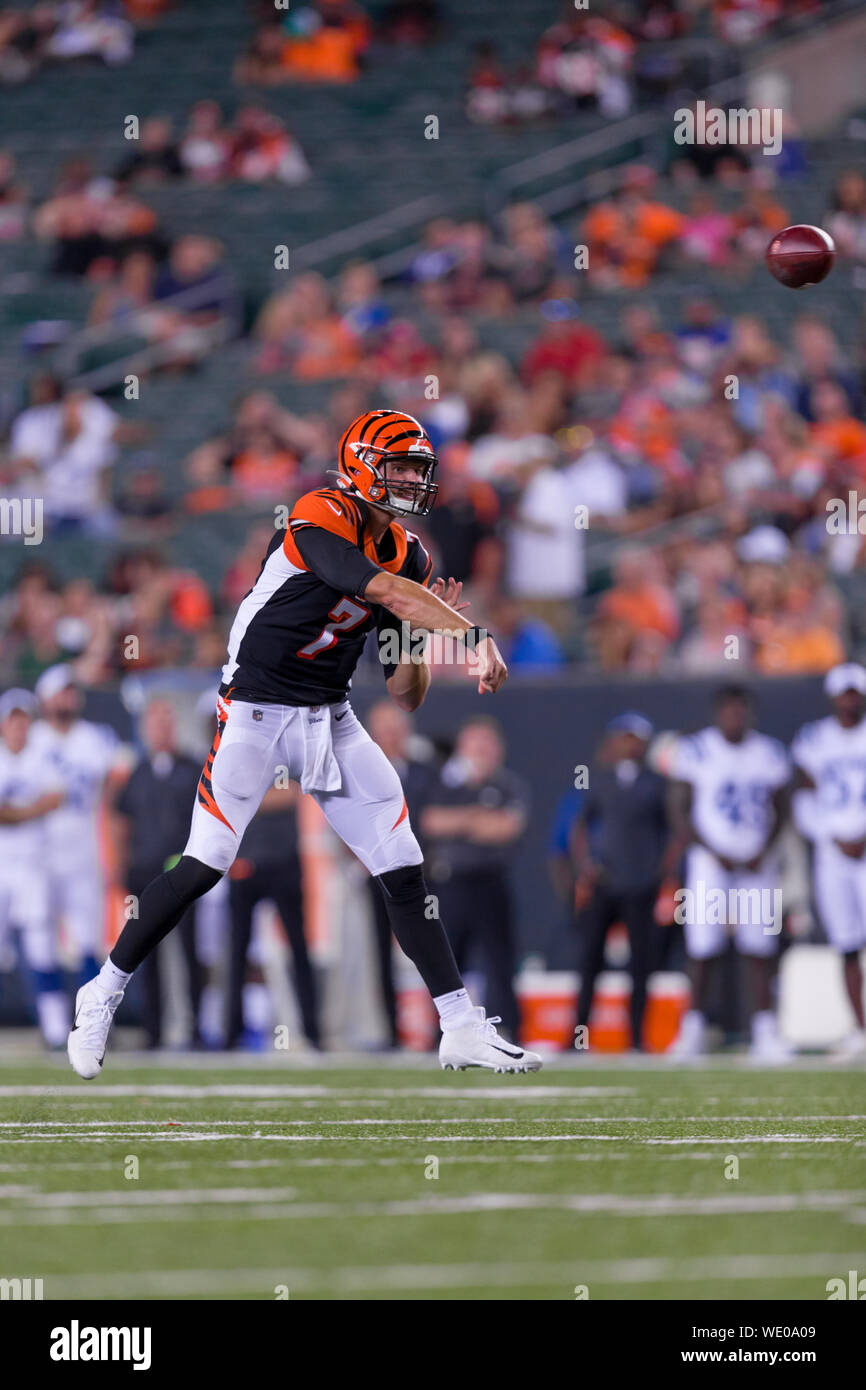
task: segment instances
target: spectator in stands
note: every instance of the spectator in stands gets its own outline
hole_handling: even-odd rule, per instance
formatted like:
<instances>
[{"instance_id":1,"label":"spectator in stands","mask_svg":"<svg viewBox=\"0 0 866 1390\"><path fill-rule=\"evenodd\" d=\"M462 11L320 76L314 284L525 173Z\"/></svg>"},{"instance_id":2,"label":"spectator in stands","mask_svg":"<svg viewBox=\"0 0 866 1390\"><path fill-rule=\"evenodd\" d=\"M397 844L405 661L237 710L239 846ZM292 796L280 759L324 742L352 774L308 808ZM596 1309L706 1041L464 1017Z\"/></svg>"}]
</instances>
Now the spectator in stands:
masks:
<instances>
[{"instance_id":1,"label":"spectator in stands","mask_svg":"<svg viewBox=\"0 0 866 1390\"><path fill-rule=\"evenodd\" d=\"M479 124L492 125L505 123L508 117L510 104L507 89L507 75L495 43L485 40L475 44L473 61L468 78L468 88L466 98L466 113L469 119Z\"/></svg>"},{"instance_id":2,"label":"spectator in stands","mask_svg":"<svg viewBox=\"0 0 866 1390\"><path fill-rule=\"evenodd\" d=\"M104 248L100 229L102 208L99 200L94 194L91 170L85 160L71 160L63 167L54 195L37 210L34 220L34 229L38 238L54 243L55 253L52 269L55 274L82 275Z\"/></svg>"},{"instance_id":3,"label":"spectator in stands","mask_svg":"<svg viewBox=\"0 0 866 1390\"><path fill-rule=\"evenodd\" d=\"M86 160L72 160L63 168L55 194L36 211L34 229L38 238L53 243L55 250L52 271L60 275L85 275L106 258L115 263L134 249L147 249L158 254L163 250L156 214L142 203L106 180L94 179Z\"/></svg>"},{"instance_id":4,"label":"spectator in stands","mask_svg":"<svg viewBox=\"0 0 866 1390\"><path fill-rule=\"evenodd\" d=\"M541 374L556 373L570 389L580 388L592 380L594 371L606 351L604 340L594 328L578 321L578 309L569 308L562 312L554 311L544 314L544 326L522 360L520 370L522 379L531 385Z\"/></svg>"},{"instance_id":5,"label":"spectator in stands","mask_svg":"<svg viewBox=\"0 0 866 1390\"><path fill-rule=\"evenodd\" d=\"M378 274L373 264L366 261L353 261L344 266L340 273L336 296L336 303L344 325L359 339L366 343L375 341L389 322L391 315L390 310L383 296Z\"/></svg>"},{"instance_id":6,"label":"spectator in stands","mask_svg":"<svg viewBox=\"0 0 866 1390\"><path fill-rule=\"evenodd\" d=\"M693 676L728 671L732 652L736 653L738 661L750 665L750 644L747 630L742 622L742 605L712 593L698 604L695 625L681 641L674 662L677 669Z\"/></svg>"},{"instance_id":7,"label":"spectator in stands","mask_svg":"<svg viewBox=\"0 0 866 1390\"><path fill-rule=\"evenodd\" d=\"M719 210L712 193L701 191L691 197L688 215L680 233L679 246L687 260L712 267L725 267L730 262L733 228L731 216Z\"/></svg>"},{"instance_id":8,"label":"spectator in stands","mask_svg":"<svg viewBox=\"0 0 866 1390\"><path fill-rule=\"evenodd\" d=\"M288 502L300 485L299 462L317 436L310 424L281 408L272 393L257 390L242 397L235 407L234 419L228 431L198 446L185 465L192 488L186 503L191 510L202 511L230 507L238 500L254 500L258 494Z\"/></svg>"},{"instance_id":9,"label":"spectator in stands","mask_svg":"<svg viewBox=\"0 0 866 1390\"><path fill-rule=\"evenodd\" d=\"M370 23L364 11L350 0L316 0L291 12L279 27L270 24L257 34L247 55L236 68L235 77L238 82L267 84L282 81L301 81L331 83L354 81L360 74L362 58L370 40Z\"/></svg>"},{"instance_id":10,"label":"spectator in stands","mask_svg":"<svg viewBox=\"0 0 866 1390\"><path fill-rule=\"evenodd\" d=\"M489 624L511 673L542 675L557 671L565 664L564 650L552 628L526 611L520 604L508 595L503 594L490 612Z\"/></svg>"},{"instance_id":11,"label":"spectator in stands","mask_svg":"<svg viewBox=\"0 0 866 1390\"><path fill-rule=\"evenodd\" d=\"M510 476L520 489L512 511L507 540L507 591L520 602L525 614L547 625L559 640L568 635L574 626L577 601L584 587L582 548L575 522L569 483L553 446L548 445L547 452L518 465Z\"/></svg>"},{"instance_id":12,"label":"spectator in stands","mask_svg":"<svg viewBox=\"0 0 866 1390\"><path fill-rule=\"evenodd\" d=\"M437 553L438 569L462 582L468 579L473 569L476 551L483 540L491 535L500 514L500 500L492 484L472 478L469 467L469 448L464 442L446 445L439 453L439 491L435 508L425 520L425 531L432 539Z\"/></svg>"},{"instance_id":13,"label":"spectator in stands","mask_svg":"<svg viewBox=\"0 0 866 1390\"><path fill-rule=\"evenodd\" d=\"M744 46L754 43L765 35L782 16L789 16L793 13L806 17L818 8L821 0L799 0L783 5L780 0L713 0L712 7L714 28L719 36L727 43Z\"/></svg>"},{"instance_id":14,"label":"spectator in stands","mask_svg":"<svg viewBox=\"0 0 866 1390\"><path fill-rule=\"evenodd\" d=\"M559 92L581 109L597 107L607 118L617 118L627 114L631 101L628 77L632 64L635 45L626 28L594 14L578 13L569 5L564 7L562 20L544 32L539 42L537 54L537 70L540 83Z\"/></svg>"},{"instance_id":15,"label":"spectator in stands","mask_svg":"<svg viewBox=\"0 0 866 1390\"><path fill-rule=\"evenodd\" d=\"M250 530L241 549L234 557L223 578L219 593L220 604L224 611L233 613L246 593L251 589L261 568L262 557L273 537L274 528L270 522L254 525ZM222 663L222 656L217 664Z\"/></svg>"},{"instance_id":16,"label":"spectator in stands","mask_svg":"<svg viewBox=\"0 0 866 1390\"><path fill-rule=\"evenodd\" d=\"M307 272L295 278L290 287L266 302L253 329L254 335L262 345L256 367L264 374L290 369L296 378L309 380L346 375L361 360L357 337L334 311L330 291L323 277L315 272Z\"/></svg>"},{"instance_id":17,"label":"spectator in stands","mask_svg":"<svg viewBox=\"0 0 866 1390\"><path fill-rule=\"evenodd\" d=\"M45 56L57 60L98 57L109 67L121 66L131 60L134 48L134 29L126 19L116 14L106 0L69 0L56 8L57 25L45 47Z\"/></svg>"},{"instance_id":18,"label":"spectator in stands","mask_svg":"<svg viewBox=\"0 0 866 1390\"><path fill-rule=\"evenodd\" d=\"M107 473L116 458L116 441L120 436L118 416L100 398L83 391L64 391L56 378L42 377L33 382L35 404L22 412L13 423L10 441L10 467L13 478L25 493L37 492L43 499L44 515L52 530L104 532L110 521L107 505Z\"/></svg>"},{"instance_id":19,"label":"spectator in stands","mask_svg":"<svg viewBox=\"0 0 866 1390\"><path fill-rule=\"evenodd\" d=\"M190 114L186 129L179 144L179 154L182 165L187 175L198 183L217 183L227 175L232 145L231 132L225 127L221 108L216 101L204 99L195 103Z\"/></svg>"},{"instance_id":20,"label":"spectator in stands","mask_svg":"<svg viewBox=\"0 0 866 1390\"><path fill-rule=\"evenodd\" d=\"M504 213L504 241L500 261L504 275L516 302L531 301L544 296L551 288L557 267L557 253L561 244L558 231L550 224L537 207L530 203L518 203L510 206Z\"/></svg>"},{"instance_id":21,"label":"spectator in stands","mask_svg":"<svg viewBox=\"0 0 866 1390\"><path fill-rule=\"evenodd\" d=\"M183 369L205 356L216 341L223 341L234 334L237 305L234 282L226 261L224 246L216 238L200 235L189 235L179 238L172 247L167 263L160 268L154 284L154 299L160 314L151 321L155 336L167 345L162 358L162 365Z\"/></svg>"},{"instance_id":22,"label":"spectator in stands","mask_svg":"<svg viewBox=\"0 0 866 1390\"><path fill-rule=\"evenodd\" d=\"M106 324L120 326L140 334L148 339L158 336L161 320L158 314L144 312L153 306L157 272L156 263L152 254L144 250L131 252L122 259L116 273L97 293L88 316L88 324L95 326Z\"/></svg>"},{"instance_id":23,"label":"spectator in stands","mask_svg":"<svg viewBox=\"0 0 866 1390\"><path fill-rule=\"evenodd\" d=\"M735 253L746 264L762 264L769 240L781 228L791 221L788 212L770 190L753 183L745 192L743 202L734 211L731 218Z\"/></svg>"},{"instance_id":24,"label":"spectator in stands","mask_svg":"<svg viewBox=\"0 0 866 1390\"><path fill-rule=\"evenodd\" d=\"M285 55L287 44L284 29L271 21L255 33L246 51L235 63L233 74L235 83L244 86L272 86L285 82L287 77Z\"/></svg>"},{"instance_id":25,"label":"spectator in stands","mask_svg":"<svg viewBox=\"0 0 866 1390\"><path fill-rule=\"evenodd\" d=\"M601 596L592 628L601 667L606 670L628 669L650 671L657 668L679 633L679 620L674 596L664 581L658 556L655 552L629 547L620 551L615 566L615 581L613 587Z\"/></svg>"},{"instance_id":26,"label":"spectator in stands","mask_svg":"<svg viewBox=\"0 0 866 1390\"><path fill-rule=\"evenodd\" d=\"M829 212L824 224L834 240L838 254L861 263L866 261L866 176L857 169L849 169L838 178L834 188Z\"/></svg>"},{"instance_id":27,"label":"spectator in stands","mask_svg":"<svg viewBox=\"0 0 866 1390\"><path fill-rule=\"evenodd\" d=\"M810 433L812 441L825 452L825 457L842 468L844 476L851 480L866 476L866 425L851 414L848 397L842 387L831 378L813 383L809 393L809 413L814 422Z\"/></svg>"},{"instance_id":28,"label":"spectator in stands","mask_svg":"<svg viewBox=\"0 0 866 1390\"><path fill-rule=\"evenodd\" d=\"M246 104L237 114L233 130L229 160L229 171L232 176L247 182L261 183L271 179L290 186L300 185L310 177L311 171L299 143L285 128L281 120L259 106Z\"/></svg>"},{"instance_id":29,"label":"spectator in stands","mask_svg":"<svg viewBox=\"0 0 866 1390\"><path fill-rule=\"evenodd\" d=\"M654 172L645 166L633 165L625 169L620 190L612 197L595 205L581 224L577 241L589 248L588 274L590 283L604 289L638 288L644 285L656 268L666 250L674 245L686 226L686 221L678 211L651 197L655 180Z\"/></svg>"},{"instance_id":30,"label":"spectator in stands","mask_svg":"<svg viewBox=\"0 0 866 1390\"><path fill-rule=\"evenodd\" d=\"M859 415L862 404L862 396L858 379L848 362L833 329L825 318L812 314L805 314L797 317L794 323L792 338L793 354L791 362L791 369L797 380L796 410L808 421L815 421L812 412L811 389L816 382L832 379L846 394L851 412Z\"/></svg>"},{"instance_id":31,"label":"spectator in stands","mask_svg":"<svg viewBox=\"0 0 866 1390\"><path fill-rule=\"evenodd\" d=\"M180 178L184 172L177 145L174 139L171 118L159 116L146 119L141 123L138 139L129 153L116 168L115 177L118 183L127 186L140 183L161 183Z\"/></svg>"},{"instance_id":32,"label":"spectator in stands","mask_svg":"<svg viewBox=\"0 0 866 1390\"><path fill-rule=\"evenodd\" d=\"M43 4L26 10L6 8L0 11L0 82L15 86L26 81L38 71L44 58L48 43L58 24L54 7Z\"/></svg>"}]
</instances>

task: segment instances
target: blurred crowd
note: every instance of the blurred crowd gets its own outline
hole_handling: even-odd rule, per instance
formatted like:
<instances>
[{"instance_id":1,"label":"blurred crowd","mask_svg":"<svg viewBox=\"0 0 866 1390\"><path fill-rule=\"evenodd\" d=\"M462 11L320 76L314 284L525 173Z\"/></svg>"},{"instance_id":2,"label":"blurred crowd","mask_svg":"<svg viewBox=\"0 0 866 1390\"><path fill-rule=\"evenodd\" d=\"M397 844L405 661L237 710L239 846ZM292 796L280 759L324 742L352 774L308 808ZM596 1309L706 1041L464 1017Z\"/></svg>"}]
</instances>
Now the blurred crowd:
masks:
<instances>
[{"instance_id":1,"label":"blurred crowd","mask_svg":"<svg viewBox=\"0 0 866 1390\"><path fill-rule=\"evenodd\" d=\"M14 420L1 476L5 495L43 495L49 530L114 536L119 554L98 595L80 581L63 587L40 559L0 607L0 636L5 664L21 679L70 654L93 664L92 679L130 668L118 636L139 633L143 665L215 664L230 613L255 578L277 508L323 482L345 423L382 396L421 416L440 454L438 506L418 527L435 552L437 570L463 580L478 611L507 639L513 661L536 669L579 659L612 671L705 671L722 664L732 640L742 661L760 672L823 672L859 637L842 594L866 574L866 554L859 530L828 525L834 499L846 499L866 474L862 365L852 361L823 317L802 312L786 345L775 342L758 316L729 317L708 298L687 299L678 322L666 325L645 305L623 310L617 340L607 341L579 317L552 317L519 364L481 346L467 320L446 316L439 337L409 370L409 349L390 371L375 353L360 354L353 287L370 269L356 266L341 277L331 324L356 366L319 413L294 414L268 389L242 393L222 431L203 441L186 460L185 512L196 515L244 509L262 518L213 593L193 571L179 571L161 559L160 545L176 517L159 470L143 467L111 482L118 451L135 441L137 430L99 398L41 375L33 381L33 403ZM298 278L288 297L327 307L328 288L313 276ZM438 399L425 400L422 382L438 379Z\"/></svg>"},{"instance_id":2,"label":"blurred crowd","mask_svg":"<svg viewBox=\"0 0 866 1390\"><path fill-rule=\"evenodd\" d=\"M371 260L349 260L331 281L312 270L280 276L281 287L253 306L218 235L170 233L148 201L148 189L165 183L304 182L312 168L285 124L258 102L244 103L230 120L215 99L194 104L182 125L152 114L106 172L82 157L66 161L48 198L35 201L11 154L0 154L0 239L44 242L50 274L80 281L89 291L88 335L95 344L112 335L145 352L139 373L188 373L227 337L240 338L244 356L235 399L222 401L173 477L155 456L159 432L121 404L43 371L34 375L0 449L0 487L6 499L42 497L48 536L96 537L112 547L103 572L68 584L48 560L30 557L0 604L0 654L12 677L28 685L48 664L71 659L90 684L136 666L218 665L233 609L254 579L278 509L324 481L345 424L383 401L420 417L439 451L439 500L419 527L441 573L462 580L478 614L497 632L511 666L540 672L579 662L609 671L707 671L724 661L731 641L745 666L759 672L821 672L866 642L859 614L866 591L866 559L858 526L832 530L827 513L866 473L863 360L822 312L801 311L783 341L761 312L733 313L699 285L703 269L735 287L749 285L772 233L792 219L788 192L807 168L807 153L789 119L778 161L736 146L672 146L665 170L631 163L582 214L555 221L533 202L515 202L494 219L433 218L401 270L384 281ZM608 52L608 70L625 73L641 45L689 34L697 14L729 43L744 42L816 6L782 7L773 0L693 6L670 3L609 8L604 19L573 11L541 36L533 82L549 92L564 59L591 42ZM866 177L853 167L840 175L821 214L846 268L866 261ZM178 563L177 533L194 518L248 517L247 542L228 560ZM363 13L340 0L321 0L308 10L268 13L267 33L302 46L322 31L349 25L368 35ZM384 22L406 43L441 23L434 5L389 6ZM283 382L309 384L318 406L291 410L280 397ZM683 286L662 314L651 296L656 283Z\"/></svg>"}]
</instances>

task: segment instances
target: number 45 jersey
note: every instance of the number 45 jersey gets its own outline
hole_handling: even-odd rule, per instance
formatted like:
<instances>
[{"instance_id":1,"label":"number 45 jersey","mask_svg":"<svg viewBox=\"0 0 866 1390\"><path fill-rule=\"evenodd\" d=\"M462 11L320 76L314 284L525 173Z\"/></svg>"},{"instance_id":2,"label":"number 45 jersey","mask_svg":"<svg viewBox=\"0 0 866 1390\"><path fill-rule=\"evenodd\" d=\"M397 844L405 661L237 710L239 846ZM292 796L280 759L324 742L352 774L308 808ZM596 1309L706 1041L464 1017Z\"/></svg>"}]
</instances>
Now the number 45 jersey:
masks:
<instances>
[{"instance_id":1,"label":"number 45 jersey","mask_svg":"<svg viewBox=\"0 0 866 1390\"><path fill-rule=\"evenodd\" d=\"M228 659L222 671L221 693L240 700L303 707L344 701L368 634L400 628L390 612L363 599L371 578L382 570L404 576L426 586L432 573L432 560L418 538L394 520L377 544L368 530L369 510L365 503L342 490L327 488L308 493L296 502L285 531L276 531L255 583L241 602L229 635ZM386 678L396 668L384 665Z\"/></svg>"},{"instance_id":2,"label":"number 45 jersey","mask_svg":"<svg viewBox=\"0 0 866 1390\"><path fill-rule=\"evenodd\" d=\"M788 782L791 771L789 757L783 745L776 740L754 731L748 733L740 743L729 742L716 727L712 726L681 740L674 754L671 770L672 777L690 784L693 788L692 821L701 839L717 854L738 860L749 860L761 851L771 831L773 792Z\"/></svg>"}]
</instances>

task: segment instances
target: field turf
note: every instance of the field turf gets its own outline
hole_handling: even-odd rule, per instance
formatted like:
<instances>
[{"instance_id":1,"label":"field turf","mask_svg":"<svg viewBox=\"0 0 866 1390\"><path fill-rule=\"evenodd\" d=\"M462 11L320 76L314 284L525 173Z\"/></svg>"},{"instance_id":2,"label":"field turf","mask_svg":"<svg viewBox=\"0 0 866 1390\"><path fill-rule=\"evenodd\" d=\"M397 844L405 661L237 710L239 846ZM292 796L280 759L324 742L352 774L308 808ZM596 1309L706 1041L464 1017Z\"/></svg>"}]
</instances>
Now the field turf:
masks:
<instances>
[{"instance_id":1,"label":"field turf","mask_svg":"<svg viewBox=\"0 0 866 1390\"><path fill-rule=\"evenodd\" d=\"M826 1280L866 1269L866 1069L817 1061L777 1070L756 1070L729 1060L688 1069L660 1064L553 1062L536 1076L500 1077L485 1073L443 1074L436 1064L320 1066L294 1062L231 1065L214 1056L162 1066L117 1054L96 1083L79 1083L61 1059L7 1059L0 1069L0 1276L43 1278L45 1299L366 1299L573 1299L579 1285L594 1299L826 1299Z\"/></svg>"}]
</instances>

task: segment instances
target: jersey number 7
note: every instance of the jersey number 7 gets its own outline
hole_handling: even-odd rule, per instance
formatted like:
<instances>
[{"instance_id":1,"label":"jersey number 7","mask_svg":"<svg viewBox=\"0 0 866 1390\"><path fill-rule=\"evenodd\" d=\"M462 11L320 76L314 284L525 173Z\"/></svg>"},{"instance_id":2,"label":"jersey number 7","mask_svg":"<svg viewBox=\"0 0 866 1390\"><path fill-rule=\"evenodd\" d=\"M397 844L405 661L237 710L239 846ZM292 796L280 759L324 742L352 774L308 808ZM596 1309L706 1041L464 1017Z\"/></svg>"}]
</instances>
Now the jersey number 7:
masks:
<instances>
[{"instance_id":1,"label":"jersey number 7","mask_svg":"<svg viewBox=\"0 0 866 1390\"><path fill-rule=\"evenodd\" d=\"M300 649L296 654L301 658L312 660L320 653L333 647L337 641L337 633L351 630L370 616L370 609L343 596L327 615L331 621L327 623L318 637Z\"/></svg>"}]
</instances>

